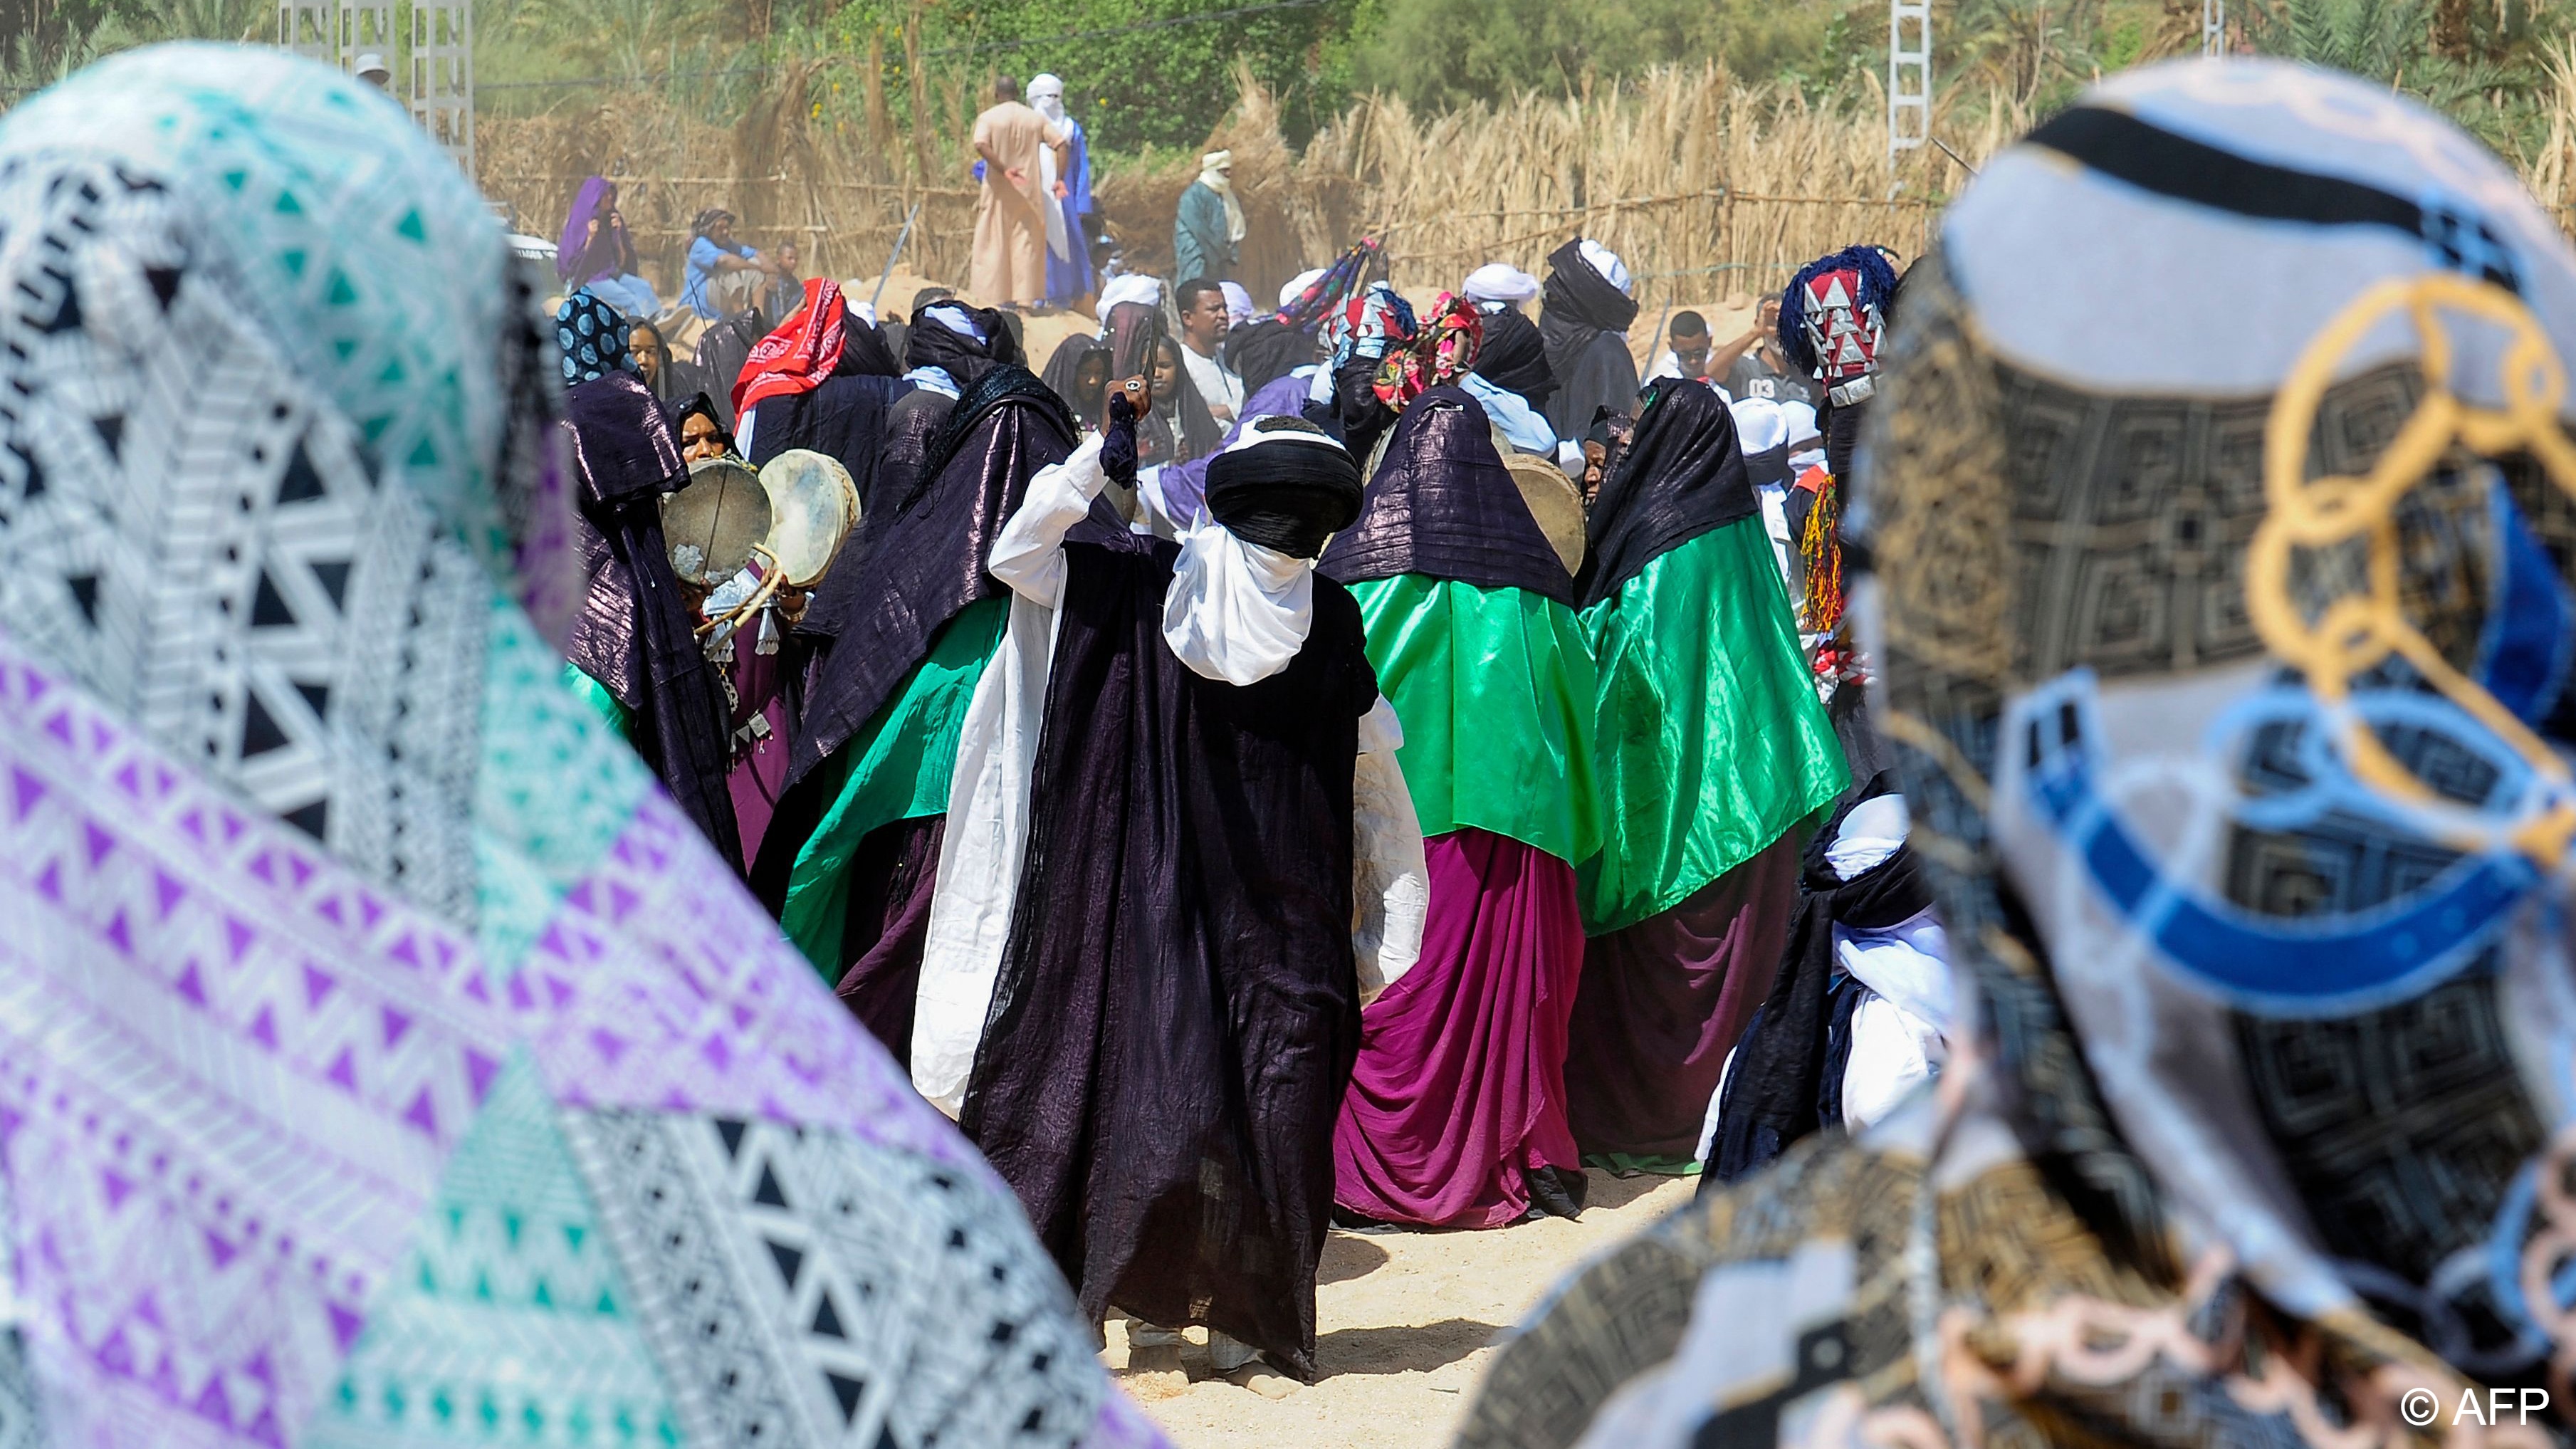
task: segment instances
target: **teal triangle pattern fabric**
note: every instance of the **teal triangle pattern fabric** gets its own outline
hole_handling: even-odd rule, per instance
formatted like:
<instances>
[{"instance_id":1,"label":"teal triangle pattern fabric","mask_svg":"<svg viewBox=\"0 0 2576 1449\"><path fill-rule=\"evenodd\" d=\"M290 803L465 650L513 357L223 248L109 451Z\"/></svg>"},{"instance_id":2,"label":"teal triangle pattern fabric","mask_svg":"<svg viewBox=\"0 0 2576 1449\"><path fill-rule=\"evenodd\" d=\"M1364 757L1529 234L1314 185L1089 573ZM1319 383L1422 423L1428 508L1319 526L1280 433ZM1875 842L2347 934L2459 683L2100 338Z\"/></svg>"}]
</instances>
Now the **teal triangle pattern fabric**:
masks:
<instances>
[{"instance_id":1,"label":"teal triangle pattern fabric","mask_svg":"<svg viewBox=\"0 0 2576 1449\"><path fill-rule=\"evenodd\" d=\"M633 1310L635 1300L533 1064L523 1052L508 1063L452 1157L406 1260L388 1285L303 1442L315 1449L405 1449L467 1444L678 1449L686 1440Z\"/></svg>"}]
</instances>

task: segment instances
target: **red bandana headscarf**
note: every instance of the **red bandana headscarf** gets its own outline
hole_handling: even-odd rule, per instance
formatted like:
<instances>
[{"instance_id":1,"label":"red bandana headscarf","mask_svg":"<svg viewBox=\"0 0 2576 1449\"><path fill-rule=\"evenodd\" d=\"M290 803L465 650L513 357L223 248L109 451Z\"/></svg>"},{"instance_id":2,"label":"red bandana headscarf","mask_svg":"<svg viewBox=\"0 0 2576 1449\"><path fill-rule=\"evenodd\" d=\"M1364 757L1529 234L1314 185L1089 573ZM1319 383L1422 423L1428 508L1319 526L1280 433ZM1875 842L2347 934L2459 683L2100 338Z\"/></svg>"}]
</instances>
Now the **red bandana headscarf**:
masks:
<instances>
[{"instance_id":1,"label":"red bandana headscarf","mask_svg":"<svg viewBox=\"0 0 2576 1449\"><path fill-rule=\"evenodd\" d=\"M752 348L731 391L737 418L766 397L810 392L836 371L843 354L848 313L837 282L815 277L804 282L805 304Z\"/></svg>"},{"instance_id":2,"label":"red bandana headscarf","mask_svg":"<svg viewBox=\"0 0 2576 1449\"><path fill-rule=\"evenodd\" d=\"M1443 291L1436 300L1430 315L1401 347L1389 352L1373 384L1380 401L1399 412L1424 391L1456 380L1472 370L1482 342L1482 315L1472 301Z\"/></svg>"}]
</instances>

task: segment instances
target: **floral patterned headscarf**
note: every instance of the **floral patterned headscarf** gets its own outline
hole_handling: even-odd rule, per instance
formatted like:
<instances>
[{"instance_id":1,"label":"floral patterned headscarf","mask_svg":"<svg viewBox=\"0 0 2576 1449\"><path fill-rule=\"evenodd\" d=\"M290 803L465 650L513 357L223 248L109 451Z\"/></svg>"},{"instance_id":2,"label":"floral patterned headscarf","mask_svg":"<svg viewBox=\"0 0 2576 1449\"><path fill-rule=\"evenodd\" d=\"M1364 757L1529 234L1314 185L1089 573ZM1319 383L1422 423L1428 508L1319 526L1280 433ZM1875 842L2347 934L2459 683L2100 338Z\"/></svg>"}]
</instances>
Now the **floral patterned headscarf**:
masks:
<instances>
[{"instance_id":1,"label":"floral patterned headscarf","mask_svg":"<svg viewBox=\"0 0 2576 1449\"><path fill-rule=\"evenodd\" d=\"M1373 388L1381 401L1399 411L1426 390L1457 380L1472 370L1483 341L1483 317L1470 300L1443 291L1436 300L1430 319L1403 346L1389 352L1380 368Z\"/></svg>"}]
</instances>

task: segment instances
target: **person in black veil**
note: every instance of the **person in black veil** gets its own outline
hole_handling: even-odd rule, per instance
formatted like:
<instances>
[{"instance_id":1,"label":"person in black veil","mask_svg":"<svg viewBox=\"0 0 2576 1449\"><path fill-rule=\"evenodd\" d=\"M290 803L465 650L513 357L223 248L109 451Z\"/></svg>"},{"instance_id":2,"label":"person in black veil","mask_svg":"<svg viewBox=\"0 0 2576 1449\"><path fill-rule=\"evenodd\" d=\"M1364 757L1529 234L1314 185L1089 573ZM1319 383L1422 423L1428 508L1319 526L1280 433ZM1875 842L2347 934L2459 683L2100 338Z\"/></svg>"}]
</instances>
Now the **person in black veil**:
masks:
<instances>
[{"instance_id":1,"label":"person in black veil","mask_svg":"<svg viewBox=\"0 0 2576 1449\"><path fill-rule=\"evenodd\" d=\"M664 413L639 378L617 366L576 383L564 394L569 461L579 486L575 525L586 576L585 596L567 651L570 663L618 703L630 742L679 806L730 863L742 860L736 819L727 788L730 721L720 679L697 645L692 616L670 563L660 521L660 496L687 483L687 468Z\"/></svg>"},{"instance_id":2,"label":"person in black veil","mask_svg":"<svg viewBox=\"0 0 2576 1449\"><path fill-rule=\"evenodd\" d=\"M879 494L880 465L887 452L891 410L910 391L878 331L850 311L836 284L824 278L805 282L809 301L758 346L749 357L736 383L747 417L734 431L748 437L748 461L756 467L791 449L811 450L837 459L851 475L864 511Z\"/></svg>"},{"instance_id":3,"label":"person in black veil","mask_svg":"<svg viewBox=\"0 0 2576 1449\"><path fill-rule=\"evenodd\" d=\"M713 399L728 432L739 429L731 399L733 388L754 347L768 334L771 325L757 307L749 307L711 323L698 339L693 359L701 383Z\"/></svg>"},{"instance_id":4,"label":"person in black veil","mask_svg":"<svg viewBox=\"0 0 2576 1449\"><path fill-rule=\"evenodd\" d=\"M1111 367L1111 348L1099 338L1079 335L1065 339L1050 357L1041 379L1063 400L1085 434L1101 431Z\"/></svg>"},{"instance_id":5,"label":"person in black veil","mask_svg":"<svg viewBox=\"0 0 2576 1449\"><path fill-rule=\"evenodd\" d=\"M1632 410L1640 381L1624 335L1638 313L1626 267L1617 256L1586 237L1563 244L1548 258L1550 270L1544 284L1544 307L1538 326L1544 344L1545 362L1559 387L1545 413L1560 438L1580 438L1600 406L1622 413Z\"/></svg>"},{"instance_id":6,"label":"person in black veil","mask_svg":"<svg viewBox=\"0 0 2576 1449\"><path fill-rule=\"evenodd\" d=\"M1315 1280L1332 1208L1332 1126L1358 1043L1363 986L1379 969L1355 948L1353 927L1366 861L1421 851L1408 811L1389 828L1354 802L1364 793L1402 795L1391 712L1380 700L1353 597L1312 569L1325 538L1357 516L1359 466L1329 435L1297 418L1260 418L1210 466L1207 520L1172 541L1125 534L1070 539L1114 478L1136 468L1139 424L1125 391L1113 397L1110 429L1039 475L995 546L992 569L1018 594L1012 632L1053 630L1040 744L1026 799L1026 862L959 1122L1014 1189L1095 1323L1114 1307L1146 1322L1130 1331L1138 1352L1172 1353L1178 1326L1206 1324L1214 1367L1258 1388L1255 1351L1280 1373L1311 1381L1315 1367Z\"/></svg>"},{"instance_id":7,"label":"person in black veil","mask_svg":"<svg viewBox=\"0 0 2576 1449\"><path fill-rule=\"evenodd\" d=\"M1007 619L1007 601L985 568L994 535L1020 502L1030 476L1071 452L1079 432L1060 400L1022 365L996 315L943 302L915 321L907 342L914 362L965 382L954 402L924 386L897 405L928 426L918 467L892 459L883 467L853 558L826 575L790 637L809 657L787 780L750 878L754 890L865 1025L904 1060L961 719Z\"/></svg>"},{"instance_id":8,"label":"person in black veil","mask_svg":"<svg viewBox=\"0 0 2576 1449\"><path fill-rule=\"evenodd\" d=\"M1803 852L1794 914L1771 989L1750 1018L1711 1107L1701 1192L1719 1189L1765 1168L1798 1141L1829 1129L1851 1126L1862 1105L1850 1100L1855 1019L1880 984L1946 1029L1948 970L1939 960L1920 951L1920 923L1937 921L1931 890L1904 838L1906 812L1889 776L1883 773L1852 793ZM1919 1058L1899 1063L1861 1061L1864 1072L1884 1078L1905 1067L1938 1069ZM1895 1093L1878 1089L1876 1108L1920 1078L1908 1072ZM1887 971L1883 958L1891 955L1921 969ZM1944 988L1936 993L1904 988L1924 979ZM1922 1008L1921 998L1936 995L1938 1007Z\"/></svg>"},{"instance_id":9,"label":"person in black veil","mask_svg":"<svg viewBox=\"0 0 2576 1449\"><path fill-rule=\"evenodd\" d=\"M864 494L860 544L872 542L876 522L892 517L886 508L915 493L933 441L962 394L998 367L1025 365L1016 337L997 309L976 309L943 294L916 311L912 325L906 329L902 379L912 390L900 395L889 412L885 453L877 470L877 495Z\"/></svg>"},{"instance_id":10,"label":"person in black veil","mask_svg":"<svg viewBox=\"0 0 2576 1449\"><path fill-rule=\"evenodd\" d=\"M1559 385L1550 365L1540 327L1515 307L1483 307L1483 339L1474 374L1521 397L1536 412L1546 416Z\"/></svg>"}]
</instances>

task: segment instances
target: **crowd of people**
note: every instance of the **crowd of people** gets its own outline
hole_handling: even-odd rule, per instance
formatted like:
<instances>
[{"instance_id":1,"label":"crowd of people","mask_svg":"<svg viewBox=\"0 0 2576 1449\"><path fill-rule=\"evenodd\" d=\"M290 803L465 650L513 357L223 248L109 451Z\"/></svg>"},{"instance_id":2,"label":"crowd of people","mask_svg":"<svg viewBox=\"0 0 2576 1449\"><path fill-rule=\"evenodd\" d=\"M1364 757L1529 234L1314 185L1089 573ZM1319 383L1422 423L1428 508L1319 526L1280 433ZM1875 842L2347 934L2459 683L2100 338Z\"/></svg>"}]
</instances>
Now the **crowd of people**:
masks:
<instances>
[{"instance_id":1,"label":"crowd of people","mask_svg":"<svg viewBox=\"0 0 2576 1449\"><path fill-rule=\"evenodd\" d=\"M673 307L643 277L608 180L572 198L550 311L464 178L380 95L283 54L176 45L109 59L0 120L0 551L1 798L0 1130L18 1331L0 1338L0 1407L60 1444L399 1442L431 1422L664 1443L1155 1444L1095 1355L1113 1314L1143 1368L1203 1327L1216 1371L1268 1396L1317 1377L1316 1277L1328 1230L1489 1230L1583 1210L1591 1171L1699 1176L1694 1206L1585 1265L1502 1350L1463 1423L1471 1446L2396 1440L2419 1392L2544 1406L2564 1384L2576 1014L2566 955L2576 474L2563 355L2576 341L2576 254L2504 169L2453 128L2371 87L2259 62L2158 68L2117 79L1995 159L1919 260L1859 244L1804 265L1737 338L1680 311L1641 381L1629 269L1592 236L1407 297L1366 238L1256 303L1209 265L1242 239L1220 152L1183 202L1184 276L1058 276L1057 230L1089 167L1047 75L978 120L988 199L966 294L924 290L898 323L701 214ZM1033 360L1018 308L1095 291L1096 326ZM685 361L665 339L679 313L708 324ZM2269 289L2212 286L2213 257Z\"/></svg>"},{"instance_id":2,"label":"crowd of people","mask_svg":"<svg viewBox=\"0 0 2576 1449\"><path fill-rule=\"evenodd\" d=\"M1626 333L1639 311L1623 259L1590 237L1557 248L1542 279L1497 261L1416 305L1368 239L1290 280L1264 312L1231 278L1107 276L1088 329L1031 359L1025 316L1049 291L1042 203L1082 166L1065 129L1005 84L976 127L987 193L967 295L926 289L896 325L819 278L737 364L706 354L666 448L701 458L673 496L719 486L720 469L820 454L845 475L859 522L826 576L777 588L756 623L738 612L771 565L754 559L732 580L664 566L632 487L589 462L631 456L682 371L646 324L614 313L619 272L584 260L556 318L594 560L570 680L627 739L864 1027L1011 1184L1090 1320L1122 1313L1143 1361L1204 1326L1216 1368L1268 1393L1316 1374L1315 1275L1329 1225L1480 1230L1584 1209L1588 1166L1630 1173L1749 1172L1817 1129L1865 1119L1939 1069L1948 1019L1918 992L1885 1009L1908 1049L1859 1052L1849 1111L1791 1124L1720 1096L1726 1064L1781 966L1815 834L1878 757L1840 610L1828 459L1866 412L1865 378L1897 299L1887 256L1866 246L1817 260L1788 289L1795 334L1713 345L1697 313L1673 321L1673 352L1641 386ZM1216 154L1182 202L1179 272L1230 263L1242 221ZM1766 1050L1823 1052L1831 1009L1766 1018ZM1885 925L1939 977L1939 933L1921 902ZM691 280L759 275L702 222ZM576 195L566 235L604 212L597 181Z\"/></svg>"}]
</instances>

